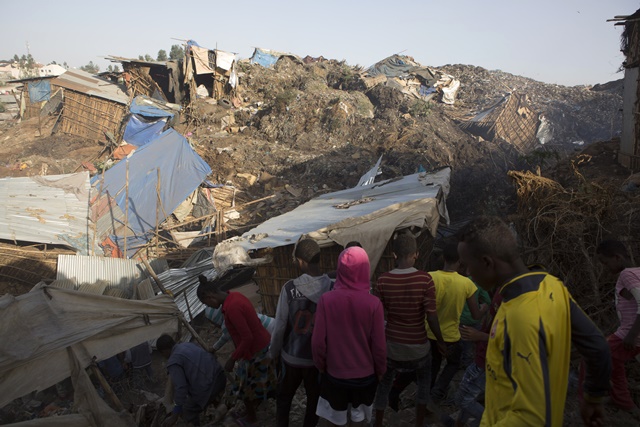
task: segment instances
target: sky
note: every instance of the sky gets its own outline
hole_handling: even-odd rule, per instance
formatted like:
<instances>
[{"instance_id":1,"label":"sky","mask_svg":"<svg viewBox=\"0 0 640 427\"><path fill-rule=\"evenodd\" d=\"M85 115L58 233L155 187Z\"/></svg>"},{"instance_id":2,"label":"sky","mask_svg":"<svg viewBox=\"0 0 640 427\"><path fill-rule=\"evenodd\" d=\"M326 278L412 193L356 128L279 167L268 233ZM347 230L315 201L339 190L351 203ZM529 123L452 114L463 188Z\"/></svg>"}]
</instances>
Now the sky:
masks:
<instances>
[{"instance_id":1,"label":"sky","mask_svg":"<svg viewBox=\"0 0 640 427\"><path fill-rule=\"evenodd\" d=\"M548 83L575 85L603 83L624 77L618 70L624 58L619 50L622 27L605 21L617 15L630 15L640 7L638 0L451 0L447 1L409 0L398 2L373 0L271 1L244 0L239 2L140 0L118 3L69 0L45 1L21 0L3 4L2 42L0 46L0 60L31 53L36 61L46 64L53 61L79 67L93 60L103 71L110 63L103 57L111 55L133 58L147 54L155 58L160 48L169 52L171 46L189 38L203 46L237 53L241 59L250 57L255 47L341 60L353 65L369 66L395 52L411 56L422 65L469 64L493 70L497 69Z\"/></svg>"}]
</instances>

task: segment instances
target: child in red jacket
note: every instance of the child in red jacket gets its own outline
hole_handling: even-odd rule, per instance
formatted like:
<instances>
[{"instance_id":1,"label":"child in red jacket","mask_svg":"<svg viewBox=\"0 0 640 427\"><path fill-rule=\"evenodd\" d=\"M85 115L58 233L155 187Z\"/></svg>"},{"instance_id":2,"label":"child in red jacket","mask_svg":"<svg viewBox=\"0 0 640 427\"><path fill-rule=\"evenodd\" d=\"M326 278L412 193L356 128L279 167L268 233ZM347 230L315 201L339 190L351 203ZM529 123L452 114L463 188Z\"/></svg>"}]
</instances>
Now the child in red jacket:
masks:
<instances>
[{"instance_id":1,"label":"child in red jacket","mask_svg":"<svg viewBox=\"0 0 640 427\"><path fill-rule=\"evenodd\" d=\"M245 426L250 426L257 422L256 411L257 404L267 399L269 393L275 389L276 380L275 371L268 352L271 336L262 324L251 302L243 294L236 292L221 292L201 278L201 283L197 291L198 298L206 305L215 308L221 307L227 329L234 343L236 349L224 365L225 371L231 372L237 362L236 374L237 382L234 386L234 390L237 394L238 398L244 401L247 413L245 417L239 419L238 424Z\"/></svg>"}]
</instances>

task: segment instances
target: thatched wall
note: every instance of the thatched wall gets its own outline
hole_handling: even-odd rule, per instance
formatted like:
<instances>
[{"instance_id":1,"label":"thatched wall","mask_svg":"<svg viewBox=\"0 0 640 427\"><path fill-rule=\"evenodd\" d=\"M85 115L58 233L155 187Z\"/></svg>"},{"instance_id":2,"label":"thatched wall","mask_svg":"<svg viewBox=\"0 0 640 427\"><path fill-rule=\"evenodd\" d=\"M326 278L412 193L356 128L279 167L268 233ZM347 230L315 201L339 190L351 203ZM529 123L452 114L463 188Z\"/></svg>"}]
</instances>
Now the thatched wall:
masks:
<instances>
[{"instance_id":1,"label":"thatched wall","mask_svg":"<svg viewBox=\"0 0 640 427\"><path fill-rule=\"evenodd\" d=\"M92 140L105 140L105 133L109 132L115 137L116 141L120 139L120 135L123 122L127 112L127 106L123 104L65 89L64 92L64 105L63 110L57 130L63 133L80 136ZM52 92L55 88L52 84Z\"/></svg>"},{"instance_id":2,"label":"thatched wall","mask_svg":"<svg viewBox=\"0 0 640 427\"><path fill-rule=\"evenodd\" d=\"M478 135L488 140L501 139L510 143L525 151L529 151L535 148L537 141L536 135L540 122L538 114L528 107L525 96L513 94L501 105L495 106L493 110L489 112L478 121L473 121L463 122L460 127L473 134Z\"/></svg>"}]
</instances>

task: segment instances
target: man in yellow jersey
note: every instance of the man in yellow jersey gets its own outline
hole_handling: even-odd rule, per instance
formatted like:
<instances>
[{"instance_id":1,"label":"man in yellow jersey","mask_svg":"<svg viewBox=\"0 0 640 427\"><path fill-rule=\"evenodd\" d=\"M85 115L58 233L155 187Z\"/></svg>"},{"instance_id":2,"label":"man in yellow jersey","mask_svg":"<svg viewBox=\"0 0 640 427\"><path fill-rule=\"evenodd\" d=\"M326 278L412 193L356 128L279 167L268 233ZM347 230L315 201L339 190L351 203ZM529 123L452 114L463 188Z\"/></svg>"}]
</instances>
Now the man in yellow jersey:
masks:
<instances>
[{"instance_id":1,"label":"man in yellow jersey","mask_svg":"<svg viewBox=\"0 0 640 427\"><path fill-rule=\"evenodd\" d=\"M446 364L439 375L443 355L437 351L432 351L431 386L431 395L433 400L437 402L443 400L447 394L447 389L453 377L460 368L463 347L459 328L461 315L465 305L468 304L471 315L475 320L479 320L489 306L483 304L480 310L475 295L478 291L476 285L468 278L459 274L460 261L457 249L457 242L447 242L443 249L444 267L440 270L429 272L435 285L436 295L436 309L442 335L447 347ZM436 338L429 327L427 334L432 348L436 348Z\"/></svg>"},{"instance_id":2,"label":"man in yellow jersey","mask_svg":"<svg viewBox=\"0 0 640 427\"><path fill-rule=\"evenodd\" d=\"M486 383L485 408L481 426L562 426L568 383L571 342L575 345L586 361L585 397L580 410L583 420L587 426L604 426L603 398L608 393L611 370L611 359L607 342L600 331L573 300L567 289L559 279L541 270L530 270L519 255L516 236L504 222L495 217L479 217L460 230L458 249L461 258L473 280L488 291L496 286L504 299L490 330L486 361Z\"/></svg>"}]
</instances>

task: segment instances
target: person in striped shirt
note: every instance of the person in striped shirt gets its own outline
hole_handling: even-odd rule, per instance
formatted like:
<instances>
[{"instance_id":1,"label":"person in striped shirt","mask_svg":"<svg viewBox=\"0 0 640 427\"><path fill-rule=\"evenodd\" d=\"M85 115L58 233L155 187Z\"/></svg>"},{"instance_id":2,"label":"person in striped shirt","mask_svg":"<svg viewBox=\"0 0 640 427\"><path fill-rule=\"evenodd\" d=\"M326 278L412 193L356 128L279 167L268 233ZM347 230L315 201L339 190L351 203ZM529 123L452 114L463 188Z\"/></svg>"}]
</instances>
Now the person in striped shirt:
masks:
<instances>
[{"instance_id":1,"label":"person in striped shirt","mask_svg":"<svg viewBox=\"0 0 640 427\"><path fill-rule=\"evenodd\" d=\"M632 412L636 417L640 412L629 392L625 368L625 363L633 359L640 354L640 268L633 268L628 251L622 242L614 240L604 240L597 248L597 254L600 262L612 273L618 275L615 290L615 305L620 323L618 329L607 338L612 358L611 389L610 394L612 402L621 409Z\"/></svg>"},{"instance_id":2,"label":"person in striped shirt","mask_svg":"<svg viewBox=\"0 0 640 427\"><path fill-rule=\"evenodd\" d=\"M221 309L219 308L206 307L204 313L206 318L221 329L222 336L213 344L212 351L219 351L227 342L232 339L224 322L224 316ZM273 330L275 325L273 318L257 312L257 315L262 324L270 334L273 334Z\"/></svg>"},{"instance_id":3,"label":"person in striped shirt","mask_svg":"<svg viewBox=\"0 0 640 427\"><path fill-rule=\"evenodd\" d=\"M377 282L376 292L382 303L386 314L387 370L378 386L375 400L376 418L376 426L381 427L385 409L389 401L389 394L397 372L416 371L418 388L416 396L416 427L424 424L429 393L431 361L430 344L424 325L425 317L437 340L438 351L446 352L446 346L441 333L437 315L435 287L429 274L413 267L418 255L416 239L411 234L403 233L396 236L393 245L393 251L398 267L381 275Z\"/></svg>"}]
</instances>

